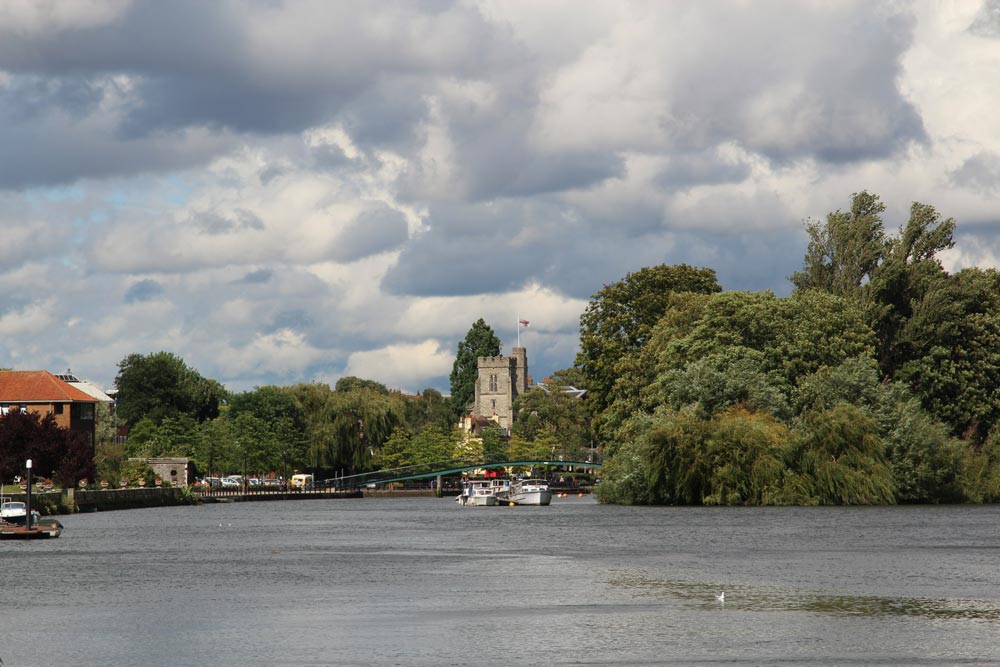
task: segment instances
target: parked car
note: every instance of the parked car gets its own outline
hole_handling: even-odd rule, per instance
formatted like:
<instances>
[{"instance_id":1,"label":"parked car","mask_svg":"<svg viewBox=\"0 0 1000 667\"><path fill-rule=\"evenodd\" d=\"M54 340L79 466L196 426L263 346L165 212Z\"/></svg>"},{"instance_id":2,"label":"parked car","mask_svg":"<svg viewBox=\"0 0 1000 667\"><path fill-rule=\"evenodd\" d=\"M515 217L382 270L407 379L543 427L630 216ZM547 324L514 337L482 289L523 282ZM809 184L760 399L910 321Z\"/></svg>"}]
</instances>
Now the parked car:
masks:
<instances>
[{"instance_id":1,"label":"parked car","mask_svg":"<svg viewBox=\"0 0 1000 667\"><path fill-rule=\"evenodd\" d=\"M223 488L238 488L242 485L242 481L240 477L236 476L228 476L220 479L220 486Z\"/></svg>"}]
</instances>

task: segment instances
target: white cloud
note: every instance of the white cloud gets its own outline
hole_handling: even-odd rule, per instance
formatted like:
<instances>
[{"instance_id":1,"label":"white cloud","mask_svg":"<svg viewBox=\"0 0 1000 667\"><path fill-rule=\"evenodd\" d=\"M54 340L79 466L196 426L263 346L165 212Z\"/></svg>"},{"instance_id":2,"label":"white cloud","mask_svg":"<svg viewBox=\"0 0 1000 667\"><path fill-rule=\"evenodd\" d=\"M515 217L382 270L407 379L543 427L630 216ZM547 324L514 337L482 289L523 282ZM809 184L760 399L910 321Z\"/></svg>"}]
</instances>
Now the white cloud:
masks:
<instances>
[{"instance_id":1,"label":"white cloud","mask_svg":"<svg viewBox=\"0 0 1000 667\"><path fill-rule=\"evenodd\" d=\"M426 340L418 343L389 345L378 349L354 352L349 357L343 374L376 380L388 386L415 391L423 389L419 384L425 378L439 376L449 373L454 362L454 353L441 347L437 340Z\"/></svg>"},{"instance_id":2,"label":"white cloud","mask_svg":"<svg viewBox=\"0 0 1000 667\"><path fill-rule=\"evenodd\" d=\"M0 6L0 227L0 287L8 297L0 314L0 366L72 368L108 386L125 354L167 350L234 388L358 375L415 391L429 385L445 390L456 345L480 316L495 328L507 351L515 344L517 318L532 321L522 335L536 379L572 364L580 316L591 293L646 264L683 262L714 267L730 289L782 289L804 252L802 221L848 205L850 194L866 188L883 196L890 231L905 220L911 200L927 202L959 221L959 244L944 259L950 267L997 265L995 192L1000 192L999 43L973 4L937 2L913 4L571 2L345 3L128 3L15 1ZM184 34L165 34L164 21L191 26Z\"/></svg>"}]
</instances>

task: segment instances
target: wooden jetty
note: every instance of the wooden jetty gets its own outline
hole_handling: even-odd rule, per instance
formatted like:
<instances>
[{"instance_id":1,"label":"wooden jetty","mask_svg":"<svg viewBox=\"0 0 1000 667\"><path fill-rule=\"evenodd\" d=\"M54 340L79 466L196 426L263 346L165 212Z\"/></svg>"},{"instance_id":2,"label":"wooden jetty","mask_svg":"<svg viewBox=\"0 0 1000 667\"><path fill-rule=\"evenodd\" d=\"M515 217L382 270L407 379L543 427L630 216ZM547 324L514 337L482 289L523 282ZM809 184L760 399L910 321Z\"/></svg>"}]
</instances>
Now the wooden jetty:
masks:
<instances>
[{"instance_id":1,"label":"wooden jetty","mask_svg":"<svg viewBox=\"0 0 1000 667\"><path fill-rule=\"evenodd\" d=\"M63 527L59 521L52 519L43 520L29 528L24 525L10 524L6 523L0 524L0 540L18 540L41 539L49 539L58 538L61 534Z\"/></svg>"}]
</instances>

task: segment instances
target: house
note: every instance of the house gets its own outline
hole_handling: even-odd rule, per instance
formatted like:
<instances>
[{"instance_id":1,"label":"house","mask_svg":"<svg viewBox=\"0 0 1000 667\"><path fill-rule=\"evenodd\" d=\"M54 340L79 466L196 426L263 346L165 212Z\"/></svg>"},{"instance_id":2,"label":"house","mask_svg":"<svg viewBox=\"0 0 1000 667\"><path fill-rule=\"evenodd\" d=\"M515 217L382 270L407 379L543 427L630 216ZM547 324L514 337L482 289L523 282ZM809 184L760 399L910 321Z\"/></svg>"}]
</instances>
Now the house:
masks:
<instances>
[{"instance_id":1,"label":"house","mask_svg":"<svg viewBox=\"0 0 1000 667\"><path fill-rule=\"evenodd\" d=\"M18 410L35 413L43 416L51 414L59 426L84 435L88 444L93 448L95 440L95 416L97 399L46 371L8 371L0 371L0 414L5 415L11 410Z\"/></svg>"}]
</instances>

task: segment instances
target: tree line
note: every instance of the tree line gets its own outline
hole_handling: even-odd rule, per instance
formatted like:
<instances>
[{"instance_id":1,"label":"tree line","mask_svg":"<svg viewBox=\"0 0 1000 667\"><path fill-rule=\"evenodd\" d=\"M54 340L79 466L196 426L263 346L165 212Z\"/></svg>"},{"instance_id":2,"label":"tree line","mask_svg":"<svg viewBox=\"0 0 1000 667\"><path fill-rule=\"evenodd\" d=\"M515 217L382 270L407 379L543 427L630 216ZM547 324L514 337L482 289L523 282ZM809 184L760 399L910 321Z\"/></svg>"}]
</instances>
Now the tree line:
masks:
<instances>
[{"instance_id":1,"label":"tree line","mask_svg":"<svg viewBox=\"0 0 1000 667\"><path fill-rule=\"evenodd\" d=\"M459 345L452 377L453 397L447 397L431 387L411 396L369 379L342 377L333 387L320 383L256 387L246 392L228 392L220 383L203 377L173 353L131 354L120 362L115 380L117 413L102 421L97 457L98 475L113 484L140 476L144 464L129 459L174 456L190 457L204 476L237 473L288 478L295 471L308 471L320 478L459 459L495 462L583 456L591 445L588 419L583 405L556 391L551 395L537 388L520 398L515 408L521 415L510 437L499 429L487 429L480 438L470 438L456 425L474 396L477 357L500 354L500 342L489 325L480 318ZM121 425L129 432L124 442L114 436Z\"/></svg>"},{"instance_id":2,"label":"tree line","mask_svg":"<svg viewBox=\"0 0 1000 667\"><path fill-rule=\"evenodd\" d=\"M581 460L596 447L605 458L599 493L606 502L646 504L864 504L998 501L1000 490L1000 272L975 268L947 273L939 255L954 244L955 222L925 204L913 203L907 223L892 235L883 228L884 205L876 194L852 194L849 207L805 224L809 240L801 269L788 278L794 288L786 298L770 292L722 291L713 269L670 264L643 268L597 291L580 317L579 351L573 367L554 373L547 387L531 389L515 401L512 433L489 428L472 440L456 426L474 399L477 357L501 354L501 343L484 319L477 320L457 347L449 397L431 388L410 396L371 380L347 376L331 386L319 383L259 387L237 394L202 376L173 353L132 354L121 361L116 378L117 415L98 415L97 475L112 482L131 474L129 458L187 455L205 473L289 474L299 470L329 476L463 458L494 462L558 458ZM568 385L588 389L585 400L573 399L561 390ZM81 474L84 463L66 461L67 478ZM113 437L119 424L129 427L126 443ZM0 453L3 447L6 418L0 420Z\"/></svg>"},{"instance_id":3,"label":"tree line","mask_svg":"<svg viewBox=\"0 0 1000 667\"><path fill-rule=\"evenodd\" d=\"M1000 498L1000 272L974 268L950 274L941 266L940 252L953 246L955 223L926 204L913 203L907 223L893 236L883 229L884 206L877 196L863 191L852 196L850 208L806 224L809 242L801 270L790 276L794 289L788 298L768 292L723 292L711 269L664 265L643 269L597 292L581 318L581 345L577 363L589 390L595 434L607 456L600 493L609 502L648 504L880 504L910 502L993 502Z\"/></svg>"}]
</instances>

